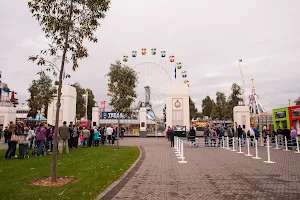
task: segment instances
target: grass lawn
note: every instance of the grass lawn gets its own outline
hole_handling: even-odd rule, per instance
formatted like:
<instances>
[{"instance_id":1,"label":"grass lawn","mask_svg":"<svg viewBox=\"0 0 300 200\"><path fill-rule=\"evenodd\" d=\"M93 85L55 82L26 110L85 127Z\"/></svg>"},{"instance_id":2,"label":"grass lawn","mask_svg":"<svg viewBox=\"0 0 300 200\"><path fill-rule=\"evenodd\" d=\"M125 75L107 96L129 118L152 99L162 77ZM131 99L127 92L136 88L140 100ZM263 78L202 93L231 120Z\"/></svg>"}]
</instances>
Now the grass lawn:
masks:
<instances>
[{"instance_id":1,"label":"grass lawn","mask_svg":"<svg viewBox=\"0 0 300 200\"><path fill-rule=\"evenodd\" d=\"M54 187L32 186L26 184L41 177L51 175L51 155L36 157L32 156L28 159L22 159L4 160L5 149L0 151L0 199L3 200L9 199L18 200L28 199L32 200L65 199L92 199L98 195L117 179L135 162L139 155L139 149L136 147L123 147L119 150L115 150L111 147L95 147L91 148L80 148L73 150L68 154L58 155L57 176L65 176L78 178L78 180L61 187Z\"/></svg>"}]
</instances>

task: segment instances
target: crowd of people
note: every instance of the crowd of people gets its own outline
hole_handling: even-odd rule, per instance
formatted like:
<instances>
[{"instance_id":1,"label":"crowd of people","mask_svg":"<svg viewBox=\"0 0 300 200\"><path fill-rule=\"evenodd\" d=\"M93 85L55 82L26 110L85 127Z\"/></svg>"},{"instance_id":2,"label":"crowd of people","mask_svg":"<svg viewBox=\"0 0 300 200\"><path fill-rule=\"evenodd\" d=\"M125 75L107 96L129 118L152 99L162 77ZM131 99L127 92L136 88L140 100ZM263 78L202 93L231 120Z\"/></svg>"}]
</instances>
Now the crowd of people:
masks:
<instances>
[{"instance_id":1,"label":"crowd of people","mask_svg":"<svg viewBox=\"0 0 300 200\"><path fill-rule=\"evenodd\" d=\"M16 154L17 145L23 144L27 144L29 149L33 149L32 154L36 156L51 154L53 149L53 141L55 133L54 126L47 124L41 123L37 125L24 127L23 134L17 134L16 130L16 126L13 122L9 122L11 123L3 129L2 126L0 132L0 137L4 134L4 141L8 144L8 148L5 155L5 159L11 159L18 156ZM112 125L99 127L82 127L77 125L73 125L72 122L67 126L67 122L63 122L63 125L59 127L58 132L57 139L58 143L56 148L57 148L59 153L62 154L64 149L67 154L70 148L78 148L78 144L83 148L96 147L102 145L114 145L118 131L117 127ZM120 132L120 138L123 138L125 130L122 126Z\"/></svg>"},{"instance_id":2,"label":"crowd of people","mask_svg":"<svg viewBox=\"0 0 300 200\"><path fill-rule=\"evenodd\" d=\"M246 138L249 137L250 139L250 145L253 146L255 145L255 140L260 140L261 137L265 146L267 143L267 138L269 137L271 142L275 144L275 136L277 136L277 140L279 145L285 145L285 137L287 140L289 150L290 149L297 145L296 144L297 130L292 126L290 131L288 128L281 129L280 126L277 131L272 131L268 129L265 125L260 133L259 128L253 124L247 132L239 125L236 130L232 127L230 125L226 126L221 126L217 127L206 125L204 128L204 135L203 133L205 147L222 147L223 143L222 137L229 137L229 145L232 146L234 136L238 138L238 145L240 141L242 146L246 144ZM175 146L174 145L174 138L175 134L174 130L168 127L167 132L167 137L170 142L171 140L171 147ZM187 137L191 142L195 142L196 135L196 131L193 126L187 135Z\"/></svg>"}]
</instances>

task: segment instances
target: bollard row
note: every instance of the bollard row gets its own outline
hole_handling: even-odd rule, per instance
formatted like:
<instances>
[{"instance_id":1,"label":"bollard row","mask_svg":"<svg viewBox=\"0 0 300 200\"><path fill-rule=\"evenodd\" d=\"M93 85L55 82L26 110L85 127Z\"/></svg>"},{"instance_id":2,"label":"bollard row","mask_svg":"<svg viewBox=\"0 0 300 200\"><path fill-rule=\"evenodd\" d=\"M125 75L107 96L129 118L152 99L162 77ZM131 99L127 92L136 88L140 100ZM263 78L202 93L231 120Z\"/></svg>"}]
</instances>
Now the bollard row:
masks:
<instances>
[{"instance_id":1,"label":"bollard row","mask_svg":"<svg viewBox=\"0 0 300 200\"><path fill-rule=\"evenodd\" d=\"M182 163L187 163L186 159L185 161L184 152L184 141L180 138L176 136L174 138L174 145L175 155L176 155L178 159L181 159L177 162Z\"/></svg>"}]
</instances>

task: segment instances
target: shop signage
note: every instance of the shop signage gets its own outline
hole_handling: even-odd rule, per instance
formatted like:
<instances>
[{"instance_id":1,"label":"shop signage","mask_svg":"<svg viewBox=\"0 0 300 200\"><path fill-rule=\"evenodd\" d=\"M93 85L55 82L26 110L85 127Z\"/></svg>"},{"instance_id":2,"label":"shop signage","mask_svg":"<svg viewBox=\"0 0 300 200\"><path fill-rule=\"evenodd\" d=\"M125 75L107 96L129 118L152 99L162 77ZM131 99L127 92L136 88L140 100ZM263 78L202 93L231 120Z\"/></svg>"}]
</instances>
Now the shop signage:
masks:
<instances>
[{"instance_id":1,"label":"shop signage","mask_svg":"<svg viewBox=\"0 0 300 200\"><path fill-rule=\"evenodd\" d=\"M295 109L291 111L292 113L292 117L295 118L300 117L300 109Z\"/></svg>"},{"instance_id":2,"label":"shop signage","mask_svg":"<svg viewBox=\"0 0 300 200\"><path fill-rule=\"evenodd\" d=\"M102 119L118 119L118 114L114 112L102 112ZM130 115L132 116L127 116L122 114L120 115L120 119L137 119L137 112L136 114L135 112Z\"/></svg>"},{"instance_id":3,"label":"shop signage","mask_svg":"<svg viewBox=\"0 0 300 200\"><path fill-rule=\"evenodd\" d=\"M276 119L281 118L286 118L286 111L281 111L279 112L275 112L275 117Z\"/></svg>"}]
</instances>

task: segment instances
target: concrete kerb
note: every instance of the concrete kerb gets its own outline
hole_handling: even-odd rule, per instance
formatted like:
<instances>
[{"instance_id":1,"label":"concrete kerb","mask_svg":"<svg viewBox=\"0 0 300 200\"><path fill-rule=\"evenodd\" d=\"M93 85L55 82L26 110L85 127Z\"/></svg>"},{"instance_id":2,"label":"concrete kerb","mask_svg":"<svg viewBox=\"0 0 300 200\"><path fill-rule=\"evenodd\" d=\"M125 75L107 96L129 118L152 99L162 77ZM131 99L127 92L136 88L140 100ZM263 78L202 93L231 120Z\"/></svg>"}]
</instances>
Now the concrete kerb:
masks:
<instances>
[{"instance_id":1,"label":"concrete kerb","mask_svg":"<svg viewBox=\"0 0 300 200\"><path fill-rule=\"evenodd\" d=\"M142 146L138 146L139 150L140 150L140 154L138 158L132 165L119 179L114 182L101 193L96 197L95 196L94 200L108 199L112 199L126 184L133 176L135 173L137 171L144 160L145 158L145 151ZM133 171L134 170L136 171Z\"/></svg>"}]
</instances>

